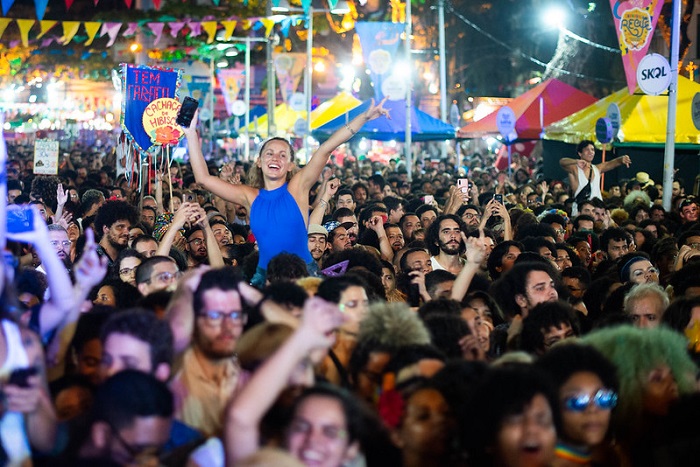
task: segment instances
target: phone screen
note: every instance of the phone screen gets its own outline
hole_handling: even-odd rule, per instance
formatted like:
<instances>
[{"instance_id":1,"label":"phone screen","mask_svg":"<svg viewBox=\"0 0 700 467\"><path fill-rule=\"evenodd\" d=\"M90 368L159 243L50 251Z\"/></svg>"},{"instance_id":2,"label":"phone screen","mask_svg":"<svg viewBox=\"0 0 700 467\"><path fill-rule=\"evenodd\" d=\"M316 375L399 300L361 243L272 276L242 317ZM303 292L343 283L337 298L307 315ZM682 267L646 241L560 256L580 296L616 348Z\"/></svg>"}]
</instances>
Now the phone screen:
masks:
<instances>
[{"instance_id":1,"label":"phone screen","mask_svg":"<svg viewBox=\"0 0 700 467\"><path fill-rule=\"evenodd\" d=\"M176 123L184 127L189 127L190 124L199 105L197 100L187 96L184 100L179 111L177 116Z\"/></svg>"}]
</instances>

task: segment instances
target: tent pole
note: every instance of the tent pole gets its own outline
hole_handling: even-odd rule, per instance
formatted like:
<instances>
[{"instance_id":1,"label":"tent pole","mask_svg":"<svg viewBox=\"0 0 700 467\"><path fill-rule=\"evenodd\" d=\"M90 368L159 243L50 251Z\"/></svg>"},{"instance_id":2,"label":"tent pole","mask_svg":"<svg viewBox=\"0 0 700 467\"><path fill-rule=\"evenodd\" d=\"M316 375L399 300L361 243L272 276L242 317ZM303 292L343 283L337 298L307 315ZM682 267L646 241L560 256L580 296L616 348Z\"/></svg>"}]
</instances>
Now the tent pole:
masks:
<instances>
[{"instance_id":1,"label":"tent pole","mask_svg":"<svg viewBox=\"0 0 700 467\"><path fill-rule=\"evenodd\" d=\"M679 50L680 30L680 18L681 4L680 0L673 0L672 26L671 37L671 55L670 59L671 77L671 83L669 87L669 93L667 119L667 127L664 160L663 189L663 207L667 212L671 210L672 192L672 187L674 174L675 138L676 115L678 82Z\"/></svg>"}]
</instances>

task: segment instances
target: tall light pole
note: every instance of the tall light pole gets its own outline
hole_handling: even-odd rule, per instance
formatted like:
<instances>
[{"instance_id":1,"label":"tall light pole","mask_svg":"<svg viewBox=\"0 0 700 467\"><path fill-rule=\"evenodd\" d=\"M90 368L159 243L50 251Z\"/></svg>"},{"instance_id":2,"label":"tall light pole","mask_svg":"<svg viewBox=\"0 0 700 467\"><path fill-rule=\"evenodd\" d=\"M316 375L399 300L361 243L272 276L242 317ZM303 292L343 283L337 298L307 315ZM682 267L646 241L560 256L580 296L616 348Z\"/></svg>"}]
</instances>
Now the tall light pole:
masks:
<instances>
[{"instance_id":1,"label":"tall light pole","mask_svg":"<svg viewBox=\"0 0 700 467\"><path fill-rule=\"evenodd\" d=\"M406 0L406 16L405 35L406 59L408 71L407 81L406 104L405 109L406 113L405 117L406 121L405 132L405 155L409 182L412 180L412 160L411 145L412 141L411 128L411 112L412 84L411 61L412 57L411 42L412 27L411 10L411 0Z\"/></svg>"},{"instance_id":2,"label":"tall light pole","mask_svg":"<svg viewBox=\"0 0 700 467\"><path fill-rule=\"evenodd\" d=\"M266 47L267 82L267 111L268 137L276 134L274 110L276 106L276 92L274 63L272 55L274 45L268 36ZM266 7L266 14L268 18L272 15L272 0L268 0Z\"/></svg>"},{"instance_id":3,"label":"tall light pole","mask_svg":"<svg viewBox=\"0 0 700 467\"><path fill-rule=\"evenodd\" d=\"M670 212L672 199L672 187L674 174L675 154L675 139L676 117L678 86L678 75L680 28L681 4L680 0L673 0L672 8L671 55L670 59L671 75L671 83L669 89L667 119L667 127L664 160L663 183L663 195L662 199L664 209Z\"/></svg>"},{"instance_id":4,"label":"tall light pole","mask_svg":"<svg viewBox=\"0 0 700 467\"><path fill-rule=\"evenodd\" d=\"M439 24L438 28L439 38L439 50L440 60L439 64L440 78L440 117L443 122L447 122L447 106L446 89L447 85L446 78L445 33L444 8L445 0L438 0L438 14ZM448 142L445 141L442 146L442 159L446 161Z\"/></svg>"}]
</instances>

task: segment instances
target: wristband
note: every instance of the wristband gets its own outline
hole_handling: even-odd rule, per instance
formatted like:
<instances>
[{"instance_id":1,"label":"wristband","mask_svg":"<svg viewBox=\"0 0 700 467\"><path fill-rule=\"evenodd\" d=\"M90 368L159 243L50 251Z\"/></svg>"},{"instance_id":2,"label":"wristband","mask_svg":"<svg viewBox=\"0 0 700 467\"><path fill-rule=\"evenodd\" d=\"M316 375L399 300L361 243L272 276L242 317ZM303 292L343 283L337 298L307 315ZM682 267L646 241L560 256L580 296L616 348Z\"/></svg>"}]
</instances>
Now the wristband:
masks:
<instances>
[{"instance_id":1,"label":"wristband","mask_svg":"<svg viewBox=\"0 0 700 467\"><path fill-rule=\"evenodd\" d=\"M356 135L356 131L354 130L346 123L344 126L345 126L345 128L349 130L354 137Z\"/></svg>"}]
</instances>

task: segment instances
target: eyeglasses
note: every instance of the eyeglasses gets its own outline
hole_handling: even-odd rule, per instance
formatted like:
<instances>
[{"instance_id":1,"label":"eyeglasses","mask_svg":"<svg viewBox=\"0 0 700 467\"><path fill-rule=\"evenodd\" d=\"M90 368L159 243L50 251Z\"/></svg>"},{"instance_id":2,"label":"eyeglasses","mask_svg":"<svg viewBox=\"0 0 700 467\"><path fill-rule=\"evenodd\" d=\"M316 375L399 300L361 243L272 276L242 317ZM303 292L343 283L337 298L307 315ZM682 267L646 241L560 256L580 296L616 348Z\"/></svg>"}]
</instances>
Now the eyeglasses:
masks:
<instances>
[{"instance_id":1,"label":"eyeglasses","mask_svg":"<svg viewBox=\"0 0 700 467\"><path fill-rule=\"evenodd\" d=\"M194 238L196 239L188 240L188 243L191 243L195 245L196 246L198 246L204 243L204 240L199 238Z\"/></svg>"},{"instance_id":2,"label":"eyeglasses","mask_svg":"<svg viewBox=\"0 0 700 467\"><path fill-rule=\"evenodd\" d=\"M566 230L564 229L556 229L554 230L556 234L560 235L564 235L566 232Z\"/></svg>"},{"instance_id":3,"label":"eyeglasses","mask_svg":"<svg viewBox=\"0 0 700 467\"><path fill-rule=\"evenodd\" d=\"M618 397L615 392L609 389L600 389L592 398L587 394L581 394L564 399L564 405L567 410L575 412L583 412L588 408L591 403L595 404L599 409L606 410L612 410L617 404Z\"/></svg>"},{"instance_id":4,"label":"eyeglasses","mask_svg":"<svg viewBox=\"0 0 700 467\"><path fill-rule=\"evenodd\" d=\"M691 249L700 250L700 243L692 243L688 245Z\"/></svg>"},{"instance_id":5,"label":"eyeglasses","mask_svg":"<svg viewBox=\"0 0 700 467\"><path fill-rule=\"evenodd\" d=\"M69 248L72 244L72 242L68 240L69 241L62 241L52 240L54 241L50 241L50 243L54 248L57 247L61 246L63 248Z\"/></svg>"},{"instance_id":6,"label":"eyeglasses","mask_svg":"<svg viewBox=\"0 0 700 467\"><path fill-rule=\"evenodd\" d=\"M157 274L148 280L149 283L155 280L159 282L169 282L173 280L177 280L183 274L179 271L174 273L168 272L162 272Z\"/></svg>"},{"instance_id":7,"label":"eyeglasses","mask_svg":"<svg viewBox=\"0 0 700 467\"><path fill-rule=\"evenodd\" d=\"M474 218L480 219L481 216L477 214L469 213L465 213L464 215L463 213L463 218L470 220Z\"/></svg>"},{"instance_id":8,"label":"eyeglasses","mask_svg":"<svg viewBox=\"0 0 700 467\"><path fill-rule=\"evenodd\" d=\"M125 268L119 269L119 275L128 275L134 273L138 266L131 268Z\"/></svg>"},{"instance_id":9,"label":"eyeglasses","mask_svg":"<svg viewBox=\"0 0 700 467\"><path fill-rule=\"evenodd\" d=\"M632 276L636 278L642 277L647 274L659 274L659 270L655 267L651 267L646 270L642 270L640 269L632 272Z\"/></svg>"},{"instance_id":10,"label":"eyeglasses","mask_svg":"<svg viewBox=\"0 0 700 467\"><path fill-rule=\"evenodd\" d=\"M245 324L247 321L247 314L241 311L234 311L227 313L220 311L214 310L210 310L199 313L198 315L203 318L208 325L215 326L220 326L226 318L237 324Z\"/></svg>"}]
</instances>

